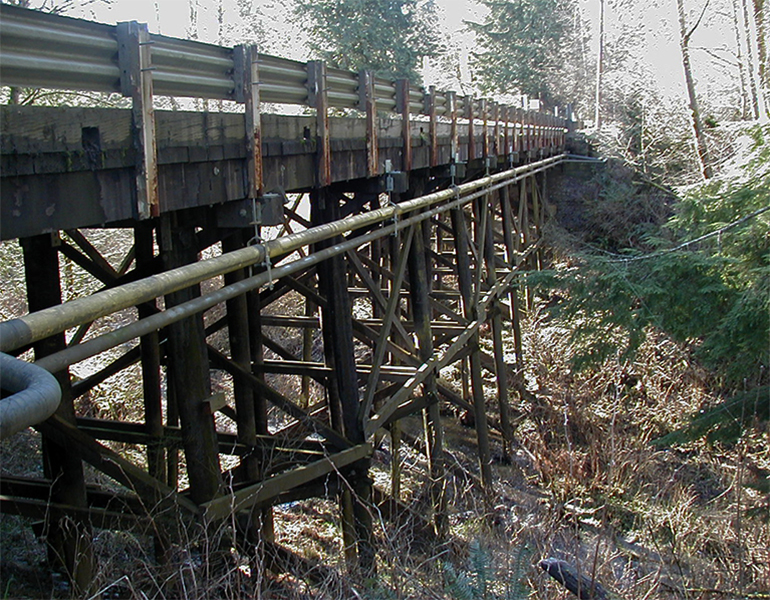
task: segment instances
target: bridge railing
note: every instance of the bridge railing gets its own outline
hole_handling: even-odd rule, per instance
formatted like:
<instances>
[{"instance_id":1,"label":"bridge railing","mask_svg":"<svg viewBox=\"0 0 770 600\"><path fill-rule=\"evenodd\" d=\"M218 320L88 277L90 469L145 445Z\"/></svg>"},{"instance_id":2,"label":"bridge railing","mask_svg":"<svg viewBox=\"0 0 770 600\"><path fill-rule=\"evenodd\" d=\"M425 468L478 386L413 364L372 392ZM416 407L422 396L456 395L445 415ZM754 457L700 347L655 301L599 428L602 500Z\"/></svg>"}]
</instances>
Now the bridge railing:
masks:
<instances>
[{"instance_id":1,"label":"bridge railing","mask_svg":"<svg viewBox=\"0 0 770 600\"><path fill-rule=\"evenodd\" d=\"M2 85L120 93L126 89L122 81L126 75L120 63L123 50L118 27L0 4L0 81ZM160 95L227 100L238 100L234 48L152 34L148 34L152 65L144 68L151 70L154 93ZM307 63L259 53L258 60L260 95L263 102L309 106ZM328 103L330 108L361 108L361 74L330 67L327 71ZM377 109L386 112L397 111L396 83L377 77L373 86ZM409 94L409 107L412 114L428 115L426 97L430 91L413 85ZM529 111L540 116L533 126L552 129L566 127L566 119L549 112ZM447 92L436 92L436 114L448 117ZM464 101L476 103L472 97ZM474 117L484 117L479 111Z\"/></svg>"}]
</instances>

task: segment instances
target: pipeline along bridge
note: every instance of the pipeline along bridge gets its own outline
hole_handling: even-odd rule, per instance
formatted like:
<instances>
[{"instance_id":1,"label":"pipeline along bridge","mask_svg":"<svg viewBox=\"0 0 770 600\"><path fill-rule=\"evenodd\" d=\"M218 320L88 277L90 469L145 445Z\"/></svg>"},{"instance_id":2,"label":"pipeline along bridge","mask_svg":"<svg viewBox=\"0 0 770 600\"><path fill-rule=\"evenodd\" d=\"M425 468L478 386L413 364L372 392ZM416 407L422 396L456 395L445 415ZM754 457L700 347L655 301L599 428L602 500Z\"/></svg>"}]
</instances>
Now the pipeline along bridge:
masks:
<instances>
[{"instance_id":1,"label":"pipeline along bridge","mask_svg":"<svg viewBox=\"0 0 770 600\"><path fill-rule=\"evenodd\" d=\"M129 529L152 533L160 561L174 541L176 522L215 525L235 520L243 544L267 544L280 556L291 556L272 541L272 505L325 495L339 499L346 558L354 571L372 572L376 554L371 505L384 502L369 474L372 451L387 439L393 462L390 503L399 504L399 419L421 413L428 468L429 525L440 538L447 528L441 405L448 404L474 415L481 485L491 486L490 410L505 453L511 440L508 379L521 365L519 272L538 264L539 232L546 214L547 174L565 161L566 134L574 124L566 111L540 112L351 72L260 54L254 46L223 47L154 35L136 21L110 26L1 5L0 10L0 81L4 86L95 92L124 101L126 108L2 105L0 236L21 244L29 312L0 324L0 433L5 439L32 425L42 436L44 478L24 477L4 470L0 476L0 511L39 520L56 562L79 591L91 590L96 569L91 542L94 528ZM97 386L139 373L142 419L96 418L81 409ZM97 292L62 303L60 254L88 275ZM104 227L128 238L119 260L108 259L92 233ZM122 492L86 483L84 463L118 483ZM459 390L441 377L442 369L460 363L464 386ZM485 397L481 370L496 374L497 397ZM516 360L506 362L502 338L512 330ZM291 331L303 341L295 349L274 332ZM492 338L493 353L480 350L480 328ZM86 360L96 365L80 378L70 373ZM140 447L144 461L122 450Z\"/></svg>"}]
</instances>

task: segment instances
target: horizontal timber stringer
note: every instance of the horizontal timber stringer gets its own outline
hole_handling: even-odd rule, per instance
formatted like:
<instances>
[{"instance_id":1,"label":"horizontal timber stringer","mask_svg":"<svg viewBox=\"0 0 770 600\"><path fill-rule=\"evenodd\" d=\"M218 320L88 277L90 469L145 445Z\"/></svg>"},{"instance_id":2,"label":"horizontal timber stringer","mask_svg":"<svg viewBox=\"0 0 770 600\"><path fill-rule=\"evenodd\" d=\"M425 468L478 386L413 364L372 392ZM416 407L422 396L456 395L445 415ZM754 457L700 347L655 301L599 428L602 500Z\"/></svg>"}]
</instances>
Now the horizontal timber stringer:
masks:
<instances>
[{"instance_id":1,"label":"horizontal timber stringer","mask_svg":"<svg viewBox=\"0 0 770 600\"><path fill-rule=\"evenodd\" d=\"M132 109L1 106L0 238L21 243L30 313L0 323L0 351L15 356L34 349L33 368L54 374L62 397L30 409L27 404L53 387L49 378L10 378L19 358L3 358L1 418L4 438L33 424L44 437L45 478L31 481L8 474L0 475L0 511L31 517L45 515L52 551L75 586L86 591L93 585L88 542L93 526L134 527L157 538L160 561L179 531L173 522L226 523L234 512L245 529L244 544L273 539L273 505L309 497L332 496L340 502L348 565L365 573L375 569L371 506L378 495L370 477L372 454L388 439L392 465L392 503L400 501L400 420L423 413L431 528L440 537L447 532L441 401L474 414L482 486L491 488L492 443L506 456L512 439L507 380L520 381L520 272L539 264L540 231L547 213L546 175L563 162L567 118L435 91L329 68L321 62L301 63L258 54L254 47L225 48L153 35L136 22L113 27L1 6L2 84L123 93ZM234 112L159 111L154 94L236 101ZM109 400L120 410L92 413L91 396L105 393L114 376L141 381L141 394ZM83 271L100 291L62 303L63 258ZM105 492L85 484L83 460L122 485L121 512L104 503ZM265 114L264 101L308 107L314 116ZM504 325L514 338L515 364L506 364L501 340ZM146 448L143 462L122 457L114 443ZM488 398L483 387L482 368L497 380L497 398ZM494 342L491 355L479 347L489 328ZM450 381L449 367L460 373L460 383ZM111 414L130 414L130 421L111 418Z\"/></svg>"}]
</instances>

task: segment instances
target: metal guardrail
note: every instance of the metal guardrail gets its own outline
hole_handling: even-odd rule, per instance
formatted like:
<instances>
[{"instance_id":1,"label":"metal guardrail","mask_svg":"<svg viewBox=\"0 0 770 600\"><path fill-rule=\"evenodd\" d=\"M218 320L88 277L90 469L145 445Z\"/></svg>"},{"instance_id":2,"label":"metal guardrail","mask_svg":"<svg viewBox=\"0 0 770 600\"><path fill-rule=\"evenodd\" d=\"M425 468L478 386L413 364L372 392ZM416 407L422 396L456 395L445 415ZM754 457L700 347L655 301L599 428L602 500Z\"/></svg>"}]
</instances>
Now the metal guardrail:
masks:
<instances>
[{"instance_id":1,"label":"metal guardrail","mask_svg":"<svg viewBox=\"0 0 770 600\"><path fill-rule=\"evenodd\" d=\"M122 92L117 27L0 4L0 84L8 86L35 87L104 92ZM153 92L159 95L234 100L236 91L234 53L232 48L150 34ZM260 95L262 102L308 105L307 64L261 53L258 58ZM360 108L359 75L339 69L327 68L328 106L335 108ZM374 96L377 110L390 112L398 110L395 83L377 78L374 87ZM408 105L411 114L426 114L426 90L412 87L409 92ZM435 113L440 116L447 114L446 92L437 92ZM459 114L469 100L458 97L457 106Z\"/></svg>"}]
</instances>

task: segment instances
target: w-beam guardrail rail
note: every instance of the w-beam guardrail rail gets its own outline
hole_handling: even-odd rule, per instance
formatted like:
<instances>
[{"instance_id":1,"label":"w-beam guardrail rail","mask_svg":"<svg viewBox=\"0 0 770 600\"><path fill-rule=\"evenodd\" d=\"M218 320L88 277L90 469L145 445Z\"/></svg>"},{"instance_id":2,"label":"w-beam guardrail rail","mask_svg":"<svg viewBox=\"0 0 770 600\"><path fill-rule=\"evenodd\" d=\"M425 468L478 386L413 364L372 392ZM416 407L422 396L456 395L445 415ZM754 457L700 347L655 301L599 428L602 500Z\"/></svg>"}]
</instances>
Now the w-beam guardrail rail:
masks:
<instances>
[{"instance_id":1,"label":"w-beam guardrail rail","mask_svg":"<svg viewBox=\"0 0 770 600\"><path fill-rule=\"evenodd\" d=\"M272 542L273 505L322 495L339 499L350 569L371 574L376 552L371 507L377 495L369 476L373 451L387 439L392 463L391 503L400 502L400 420L423 412L430 524L436 536L446 535L448 508L440 403L447 402L474 415L482 486L490 489L492 443L507 453L511 438L508 379L521 368L519 273L539 263L539 233L546 214L546 174L565 160L565 135L572 123L557 111L532 111L377 77L260 54L254 46L222 47L150 34L145 25L133 22L110 26L0 5L0 83L5 86L113 93L130 98L129 108L2 105L0 238L21 243L29 313L0 323L1 385L8 397L0 401L0 430L4 437L32 424L43 434L44 479L0 475L1 511L44 520L59 565L79 591L93 590L95 569L90 544L92 527L128 528L153 534L162 561L185 525L239 522L243 547ZM131 421L84 413L85 399L117 375L141 380L140 413ZM62 303L59 254L98 282L102 290ZM130 231L120 264L109 261L90 227ZM83 460L124 486L114 511L105 490L85 484ZM506 364L502 340L504 326L513 328L515 363ZM145 448L143 464L127 459L113 441ZM496 376L497 398L485 398L482 368ZM443 377L447 367L458 364L466 385L457 386ZM98 366L80 380L70 369L96 357ZM494 350L488 355L478 343L485 322ZM488 412L494 410L500 438L490 441ZM304 106L306 115L281 115L282 105ZM178 110L180 98L189 98L194 110ZM18 357L33 349L34 366Z\"/></svg>"}]
</instances>

